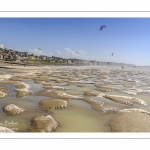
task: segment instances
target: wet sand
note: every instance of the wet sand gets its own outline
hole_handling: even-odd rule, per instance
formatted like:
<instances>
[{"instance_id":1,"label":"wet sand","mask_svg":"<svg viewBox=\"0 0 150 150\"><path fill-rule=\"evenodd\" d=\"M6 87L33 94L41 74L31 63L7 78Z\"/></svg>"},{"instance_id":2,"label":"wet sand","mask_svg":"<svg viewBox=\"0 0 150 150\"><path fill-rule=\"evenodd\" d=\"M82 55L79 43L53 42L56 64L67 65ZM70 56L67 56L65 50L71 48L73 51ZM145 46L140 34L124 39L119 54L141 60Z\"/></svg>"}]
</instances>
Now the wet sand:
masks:
<instances>
[{"instance_id":1,"label":"wet sand","mask_svg":"<svg viewBox=\"0 0 150 150\"><path fill-rule=\"evenodd\" d=\"M149 132L150 128L147 124L150 120L150 98L150 68L132 67L125 67L122 70L121 66L26 66L12 65L1 63L0 74L0 132ZM10 107L5 106L13 106L13 109ZM25 110L20 112L19 109ZM137 118L141 118L141 120L135 119Z\"/></svg>"}]
</instances>

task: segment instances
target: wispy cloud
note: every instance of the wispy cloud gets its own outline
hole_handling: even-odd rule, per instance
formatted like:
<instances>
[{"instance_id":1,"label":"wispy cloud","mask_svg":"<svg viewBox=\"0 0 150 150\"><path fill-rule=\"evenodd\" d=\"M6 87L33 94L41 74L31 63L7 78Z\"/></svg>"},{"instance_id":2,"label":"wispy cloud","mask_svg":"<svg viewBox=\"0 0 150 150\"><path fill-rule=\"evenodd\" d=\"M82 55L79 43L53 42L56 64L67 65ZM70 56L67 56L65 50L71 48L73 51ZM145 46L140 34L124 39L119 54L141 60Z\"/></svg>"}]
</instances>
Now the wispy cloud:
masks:
<instances>
[{"instance_id":1,"label":"wispy cloud","mask_svg":"<svg viewBox=\"0 0 150 150\"><path fill-rule=\"evenodd\" d=\"M45 53L41 50L37 49L29 49L28 52L29 54L33 54L38 56L42 55L49 56L51 55L51 53L49 54Z\"/></svg>"}]
</instances>

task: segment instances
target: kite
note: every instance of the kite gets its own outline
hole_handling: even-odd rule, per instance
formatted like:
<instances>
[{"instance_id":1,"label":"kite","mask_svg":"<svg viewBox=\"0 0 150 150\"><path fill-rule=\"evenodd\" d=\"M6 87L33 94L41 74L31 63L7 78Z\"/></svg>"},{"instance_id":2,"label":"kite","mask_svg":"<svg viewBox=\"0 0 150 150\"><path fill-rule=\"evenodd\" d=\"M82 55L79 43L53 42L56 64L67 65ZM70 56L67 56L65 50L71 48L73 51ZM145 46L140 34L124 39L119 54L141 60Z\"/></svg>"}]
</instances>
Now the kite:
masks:
<instances>
[{"instance_id":1,"label":"kite","mask_svg":"<svg viewBox=\"0 0 150 150\"><path fill-rule=\"evenodd\" d=\"M106 28L106 26L104 25L100 27L100 31L101 30L104 28Z\"/></svg>"},{"instance_id":2,"label":"kite","mask_svg":"<svg viewBox=\"0 0 150 150\"><path fill-rule=\"evenodd\" d=\"M41 48L38 48L38 50L41 50Z\"/></svg>"},{"instance_id":3,"label":"kite","mask_svg":"<svg viewBox=\"0 0 150 150\"><path fill-rule=\"evenodd\" d=\"M114 54L115 53L110 54L113 56Z\"/></svg>"}]
</instances>

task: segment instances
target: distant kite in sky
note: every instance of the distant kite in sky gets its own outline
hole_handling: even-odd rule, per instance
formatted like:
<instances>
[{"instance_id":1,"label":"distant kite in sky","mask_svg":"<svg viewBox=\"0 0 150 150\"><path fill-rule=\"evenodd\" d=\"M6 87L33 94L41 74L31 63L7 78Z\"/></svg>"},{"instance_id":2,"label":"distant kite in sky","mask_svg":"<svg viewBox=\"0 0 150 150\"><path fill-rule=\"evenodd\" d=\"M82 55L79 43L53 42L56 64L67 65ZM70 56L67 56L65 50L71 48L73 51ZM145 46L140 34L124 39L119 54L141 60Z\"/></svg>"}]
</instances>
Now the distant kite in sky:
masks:
<instances>
[{"instance_id":1,"label":"distant kite in sky","mask_svg":"<svg viewBox=\"0 0 150 150\"><path fill-rule=\"evenodd\" d=\"M38 48L38 50L41 50L41 48Z\"/></svg>"},{"instance_id":2,"label":"distant kite in sky","mask_svg":"<svg viewBox=\"0 0 150 150\"><path fill-rule=\"evenodd\" d=\"M101 30L104 28L106 28L106 26L104 25L100 27L100 31Z\"/></svg>"},{"instance_id":3,"label":"distant kite in sky","mask_svg":"<svg viewBox=\"0 0 150 150\"><path fill-rule=\"evenodd\" d=\"M110 54L113 56L114 54L115 53Z\"/></svg>"}]
</instances>

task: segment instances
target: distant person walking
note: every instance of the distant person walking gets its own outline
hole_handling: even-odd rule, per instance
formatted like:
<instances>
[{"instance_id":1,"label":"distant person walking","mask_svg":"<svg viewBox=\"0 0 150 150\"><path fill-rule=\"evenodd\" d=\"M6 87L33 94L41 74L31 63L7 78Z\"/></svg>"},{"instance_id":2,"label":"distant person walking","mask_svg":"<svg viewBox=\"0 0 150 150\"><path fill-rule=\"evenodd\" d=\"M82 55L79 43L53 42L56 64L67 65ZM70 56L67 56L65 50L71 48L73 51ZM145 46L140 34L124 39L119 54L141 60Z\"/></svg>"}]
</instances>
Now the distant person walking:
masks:
<instances>
[{"instance_id":1,"label":"distant person walking","mask_svg":"<svg viewBox=\"0 0 150 150\"><path fill-rule=\"evenodd\" d=\"M125 66L122 66L122 70L124 67Z\"/></svg>"}]
</instances>

